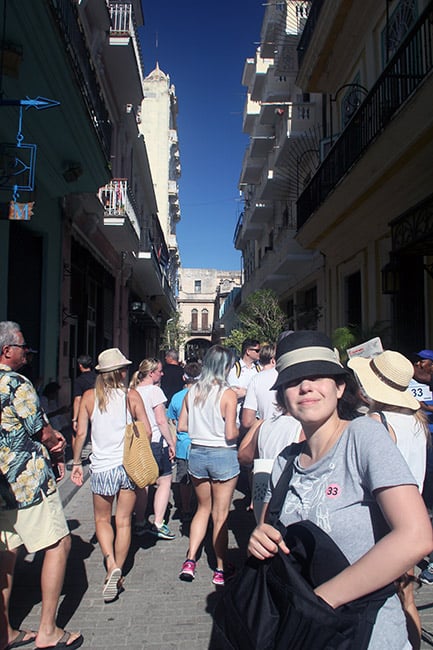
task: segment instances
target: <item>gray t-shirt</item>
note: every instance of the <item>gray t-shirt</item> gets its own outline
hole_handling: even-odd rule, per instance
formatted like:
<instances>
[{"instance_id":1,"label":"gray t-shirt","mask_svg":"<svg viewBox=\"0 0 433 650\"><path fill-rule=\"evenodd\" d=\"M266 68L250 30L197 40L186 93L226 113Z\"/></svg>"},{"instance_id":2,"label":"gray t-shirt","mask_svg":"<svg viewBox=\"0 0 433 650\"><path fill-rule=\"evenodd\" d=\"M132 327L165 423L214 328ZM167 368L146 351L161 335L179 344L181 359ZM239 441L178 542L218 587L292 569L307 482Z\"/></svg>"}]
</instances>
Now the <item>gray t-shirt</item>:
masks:
<instances>
[{"instance_id":1,"label":"gray t-shirt","mask_svg":"<svg viewBox=\"0 0 433 650\"><path fill-rule=\"evenodd\" d=\"M300 466L299 457L295 458L293 473L280 517L281 522L286 526L297 521L310 520L331 536L351 564L355 562L389 531L388 527L373 494L379 488L408 484L417 484L400 452L382 425L370 418L361 417L350 422L338 441L322 459L306 469ZM411 647L407 639L405 620L398 596L392 596L379 612L368 650L402 650ZM269 501L272 488L278 481L286 462L290 446L276 458L271 477L271 483L265 501Z\"/></svg>"}]
</instances>

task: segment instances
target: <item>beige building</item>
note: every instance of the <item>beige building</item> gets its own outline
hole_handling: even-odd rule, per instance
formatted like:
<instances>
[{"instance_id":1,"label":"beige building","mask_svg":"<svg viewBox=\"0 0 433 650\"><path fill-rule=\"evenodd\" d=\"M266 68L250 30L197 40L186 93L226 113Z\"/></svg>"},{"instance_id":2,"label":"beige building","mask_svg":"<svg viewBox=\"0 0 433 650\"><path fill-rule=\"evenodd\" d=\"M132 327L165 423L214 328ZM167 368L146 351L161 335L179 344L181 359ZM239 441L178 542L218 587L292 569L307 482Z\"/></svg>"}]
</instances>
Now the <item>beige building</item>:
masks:
<instances>
[{"instance_id":1,"label":"beige building","mask_svg":"<svg viewBox=\"0 0 433 650\"><path fill-rule=\"evenodd\" d=\"M335 328L351 324L367 329L382 321L390 325L390 337L385 342L405 352L433 345L433 326L431 314L432 282L433 203L431 161L433 154L433 54L432 1L422 0L402 0L350 2L343 0L314 0L310 2L284 1L278 19L276 6L267 5L262 32L261 57L268 56L267 43L274 42L275 66L291 39L284 26L292 12L308 14L297 42L298 68L295 82L304 97L314 98L315 112L312 125L304 132L310 142L285 164L285 191L294 190L296 200L286 205L286 220L278 223L281 186L270 173L275 149L268 151L261 176L252 180L254 193L267 181L266 193L249 203L245 195L245 212L237 230L236 246L242 250L246 277L245 296L249 290L268 285L276 290L295 327L312 325L331 333ZM260 115L264 115L268 97L262 94L259 100ZM268 251L262 238L267 233ZM268 212L259 220L258 211Z\"/></svg>"},{"instance_id":2,"label":"beige building","mask_svg":"<svg viewBox=\"0 0 433 650\"><path fill-rule=\"evenodd\" d=\"M180 221L179 182L181 171L177 124L178 105L174 86L170 81L170 76L161 71L157 62L155 69L144 78L143 85L144 97L141 104L142 119L140 125L140 131L143 135L148 155L158 210L158 220L168 246L167 269L167 277L169 286L176 287L177 273L180 262L176 231L176 225ZM167 251L162 247L158 255L167 255Z\"/></svg>"},{"instance_id":3,"label":"beige building","mask_svg":"<svg viewBox=\"0 0 433 650\"><path fill-rule=\"evenodd\" d=\"M241 282L241 271L223 271L212 269L181 268L179 274L178 309L181 316L181 324L187 329L188 335L181 357L185 359L192 357L201 358L210 345L214 342L219 342L224 338L225 332L221 318L226 300L236 289L240 290Z\"/></svg>"}]
</instances>

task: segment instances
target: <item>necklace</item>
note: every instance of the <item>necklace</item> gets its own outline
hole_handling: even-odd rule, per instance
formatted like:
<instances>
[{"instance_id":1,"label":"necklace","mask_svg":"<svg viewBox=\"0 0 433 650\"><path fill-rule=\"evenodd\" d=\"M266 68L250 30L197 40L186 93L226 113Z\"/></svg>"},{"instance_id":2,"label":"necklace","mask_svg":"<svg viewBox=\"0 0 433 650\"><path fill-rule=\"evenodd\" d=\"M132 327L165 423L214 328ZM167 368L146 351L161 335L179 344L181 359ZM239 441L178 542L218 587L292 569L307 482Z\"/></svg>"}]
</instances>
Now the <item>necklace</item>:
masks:
<instances>
[{"instance_id":1,"label":"necklace","mask_svg":"<svg viewBox=\"0 0 433 650\"><path fill-rule=\"evenodd\" d=\"M328 452L340 437L346 425L345 421L339 420L337 427L333 433L330 437L325 443L324 447L318 451L317 455L313 458L310 446L307 439L307 448L310 453L304 451L300 454L306 462L302 462L302 466L306 468L316 463L328 453Z\"/></svg>"}]
</instances>

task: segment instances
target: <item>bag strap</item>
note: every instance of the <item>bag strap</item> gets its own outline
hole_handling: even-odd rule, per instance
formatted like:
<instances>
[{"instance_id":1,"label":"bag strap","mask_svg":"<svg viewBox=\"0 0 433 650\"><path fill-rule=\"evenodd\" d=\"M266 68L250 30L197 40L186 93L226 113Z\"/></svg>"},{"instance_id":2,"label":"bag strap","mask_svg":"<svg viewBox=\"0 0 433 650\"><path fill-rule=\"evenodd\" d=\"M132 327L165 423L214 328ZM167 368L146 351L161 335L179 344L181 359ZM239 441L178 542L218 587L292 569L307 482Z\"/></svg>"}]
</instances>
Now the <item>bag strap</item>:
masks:
<instances>
[{"instance_id":1,"label":"bag strap","mask_svg":"<svg viewBox=\"0 0 433 650\"><path fill-rule=\"evenodd\" d=\"M293 473L293 466L295 458L299 455L304 447L304 442L300 443L294 443L288 447L288 455L286 460L286 464L280 477L272 493L272 496L268 506L266 517L266 522L279 529L283 536L286 534L286 527L279 522L279 518L287 493L288 486Z\"/></svg>"},{"instance_id":2,"label":"bag strap","mask_svg":"<svg viewBox=\"0 0 433 650\"><path fill-rule=\"evenodd\" d=\"M385 414L381 411L377 411L378 414L380 418L381 422L385 427L387 429L388 429L388 425L387 420Z\"/></svg>"},{"instance_id":3,"label":"bag strap","mask_svg":"<svg viewBox=\"0 0 433 650\"><path fill-rule=\"evenodd\" d=\"M128 392L125 395L125 425L129 424L128 423L128 411L131 417L132 423L135 423L135 419L133 415L129 399Z\"/></svg>"}]
</instances>

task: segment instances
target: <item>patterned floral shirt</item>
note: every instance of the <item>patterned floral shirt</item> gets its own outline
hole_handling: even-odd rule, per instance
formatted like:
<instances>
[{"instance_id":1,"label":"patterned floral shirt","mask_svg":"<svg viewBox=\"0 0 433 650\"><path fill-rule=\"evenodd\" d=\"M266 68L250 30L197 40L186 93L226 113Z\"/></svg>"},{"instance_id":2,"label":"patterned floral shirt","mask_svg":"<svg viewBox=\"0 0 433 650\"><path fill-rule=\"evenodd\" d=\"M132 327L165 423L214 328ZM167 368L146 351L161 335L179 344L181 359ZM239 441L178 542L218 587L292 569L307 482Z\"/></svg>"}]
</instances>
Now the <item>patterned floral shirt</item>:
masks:
<instances>
[{"instance_id":1,"label":"patterned floral shirt","mask_svg":"<svg viewBox=\"0 0 433 650\"><path fill-rule=\"evenodd\" d=\"M44 494L48 495L56 491L56 482L47 449L34 437L43 427L45 423L37 394L29 380L6 365L0 363L0 509L20 509L29 507L40 502Z\"/></svg>"}]
</instances>

